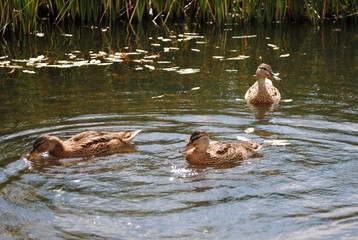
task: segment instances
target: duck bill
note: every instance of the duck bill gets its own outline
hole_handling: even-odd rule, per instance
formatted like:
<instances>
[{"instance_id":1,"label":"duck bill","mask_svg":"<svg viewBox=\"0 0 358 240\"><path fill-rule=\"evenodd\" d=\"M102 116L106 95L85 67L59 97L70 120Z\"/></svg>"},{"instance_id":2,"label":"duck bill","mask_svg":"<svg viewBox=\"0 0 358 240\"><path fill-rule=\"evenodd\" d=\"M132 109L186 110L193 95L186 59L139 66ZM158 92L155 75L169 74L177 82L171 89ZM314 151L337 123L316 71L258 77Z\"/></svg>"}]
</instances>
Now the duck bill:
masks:
<instances>
[{"instance_id":1,"label":"duck bill","mask_svg":"<svg viewBox=\"0 0 358 240\"><path fill-rule=\"evenodd\" d=\"M272 73L272 75L271 79L279 81L282 80L277 76L280 74L276 73Z\"/></svg>"},{"instance_id":2,"label":"duck bill","mask_svg":"<svg viewBox=\"0 0 358 240\"><path fill-rule=\"evenodd\" d=\"M179 152L186 152L192 148L194 147L190 144L192 143L188 143L185 147L179 150Z\"/></svg>"},{"instance_id":3,"label":"duck bill","mask_svg":"<svg viewBox=\"0 0 358 240\"><path fill-rule=\"evenodd\" d=\"M41 153L36 150L32 150L26 157L26 159L30 161L31 160L36 157Z\"/></svg>"}]
</instances>

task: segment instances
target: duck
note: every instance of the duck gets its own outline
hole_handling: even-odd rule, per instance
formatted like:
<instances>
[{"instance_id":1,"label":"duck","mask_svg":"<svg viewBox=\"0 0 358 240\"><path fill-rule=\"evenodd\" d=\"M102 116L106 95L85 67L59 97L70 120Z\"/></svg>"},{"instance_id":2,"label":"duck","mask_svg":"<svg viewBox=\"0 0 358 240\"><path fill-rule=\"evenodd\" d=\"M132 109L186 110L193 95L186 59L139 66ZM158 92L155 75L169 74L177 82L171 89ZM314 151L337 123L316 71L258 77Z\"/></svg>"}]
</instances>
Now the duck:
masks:
<instances>
[{"instance_id":1,"label":"duck","mask_svg":"<svg viewBox=\"0 0 358 240\"><path fill-rule=\"evenodd\" d=\"M263 63L258 66L256 72L256 76L257 80L247 91L245 95L245 100L249 103L254 105L263 104L278 104L281 98L281 95L278 89L274 87L271 80L275 80L279 81L281 80L278 76L278 74L273 72L271 66L267 64Z\"/></svg>"},{"instance_id":2,"label":"duck","mask_svg":"<svg viewBox=\"0 0 358 240\"><path fill-rule=\"evenodd\" d=\"M49 152L50 155L58 159L65 158L76 158L105 155L119 151L123 147L130 144L133 139L141 130L134 131L108 132L86 131L73 136L64 142L55 136L44 135L37 138L34 142L33 147L29 154L26 157L27 160L31 160L44 152Z\"/></svg>"},{"instance_id":3,"label":"duck","mask_svg":"<svg viewBox=\"0 0 358 240\"><path fill-rule=\"evenodd\" d=\"M234 142L230 143L218 142L210 142L209 136L207 132L203 131L195 131L191 136L189 142L185 147L180 150L180 152L186 152L185 157L188 163L196 165L214 165L230 163L235 163L241 160L244 160L254 156L257 151L261 148L261 145L253 142Z\"/></svg>"}]
</instances>

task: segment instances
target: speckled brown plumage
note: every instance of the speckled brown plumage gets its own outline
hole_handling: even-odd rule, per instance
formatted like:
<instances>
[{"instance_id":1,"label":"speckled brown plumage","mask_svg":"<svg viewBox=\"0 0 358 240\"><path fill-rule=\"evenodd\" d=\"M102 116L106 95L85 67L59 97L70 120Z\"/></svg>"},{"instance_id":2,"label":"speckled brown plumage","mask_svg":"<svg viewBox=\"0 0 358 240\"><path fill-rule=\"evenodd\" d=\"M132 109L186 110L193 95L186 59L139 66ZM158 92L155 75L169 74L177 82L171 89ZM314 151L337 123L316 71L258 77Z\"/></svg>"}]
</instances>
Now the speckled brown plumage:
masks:
<instances>
[{"instance_id":1,"label":"speckled brown plumage","mask_svg":"<svg viewBox=\"0 0 358 240\"><path fill-rule=\"evenodd\" d=\"M180 151L184 152L187 151L186 155L186 159L189 163L194 164L206 164L213 165L229 163L233 163L252 157L260 147L257 143L249 142L236 142L232 143L214 142L210 142L207 132L196 131L191 135L190 142Z\"/></svg>"},{"instance_id":2,"label":"speckled brown plumage","mask_svg":"<svg viewBox=\"0 0 358 240\"><path fill-rule=\"evenodd\" d=\"M43 152L49 152L49 154L57 158L67 158L86 157L96 155L110 154L111 153L120 150L120 148L130 143L132 140L141 130L130 132L104 132L88 131L80 133L76 135L65 141L61 141L58 137L52 136L42 136L36 139L34 143L33 148L27 158L29 161L38 155Z\"/></svg>"},{"instance_id":3,"label":"speckled brown plumage","mask_svg":"<svg viewBox=\"0 0 358 240\"><path fill-rule=\"evenodd\" d=\"M278 89L274 87L271 80L268 79L280 80L277 75L274 73L269 65L262 63L264 64L260 64L256 72L256 76L257 80L248 90L245 95L245 100L252 104L276 104L281 100L281 95Z\"/></svg>"}]
</instances>

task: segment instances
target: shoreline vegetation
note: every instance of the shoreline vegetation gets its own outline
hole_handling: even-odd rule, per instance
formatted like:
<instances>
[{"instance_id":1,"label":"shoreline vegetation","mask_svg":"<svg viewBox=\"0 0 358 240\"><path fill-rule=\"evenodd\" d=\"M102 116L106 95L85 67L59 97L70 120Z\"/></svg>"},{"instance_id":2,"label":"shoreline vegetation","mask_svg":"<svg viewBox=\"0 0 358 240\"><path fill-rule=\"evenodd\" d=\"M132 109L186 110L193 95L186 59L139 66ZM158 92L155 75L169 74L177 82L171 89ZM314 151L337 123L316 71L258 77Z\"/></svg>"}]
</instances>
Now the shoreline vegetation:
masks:
<instances>
[{"instance_id":1,"label":"shoreline vegetation","mask_svg":"<svg viewBox=\"0 0 358 240\"><path fill-rule=\"evenodd\" d=\"M121 21L131 24L151 22L155 25L160 26L164 24L190 21L190 22L214 24L218 26L228 24L257 22L268 23L291 22L308 22L314 24L318 24L325 21L340 21L350 23L357 23L358 15L358 1L346 0L324 0L320 1L310 0L197 0L95 0L91 1L85 0L2 0L0 4L0 29L1 35L10 34L28 34L35 33L41 24L54 24L62 26L68 24L104 25L108 26Z\"/></svg>"}]
</instances>

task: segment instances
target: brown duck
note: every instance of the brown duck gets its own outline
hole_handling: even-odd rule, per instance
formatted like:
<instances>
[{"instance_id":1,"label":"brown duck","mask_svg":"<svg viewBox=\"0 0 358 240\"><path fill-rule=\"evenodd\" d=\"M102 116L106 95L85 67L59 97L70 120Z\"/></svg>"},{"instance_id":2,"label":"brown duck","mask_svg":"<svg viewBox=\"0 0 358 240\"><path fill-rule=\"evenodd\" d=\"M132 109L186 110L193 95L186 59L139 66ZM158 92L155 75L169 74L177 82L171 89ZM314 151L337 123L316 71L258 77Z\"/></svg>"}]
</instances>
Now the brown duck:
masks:
<instances>
[{"instance_id":1,"label":"brown duck","mask_svg":"<svg viewBox=\"0 0 358 240\"><path fill-rule=\"evenodd\" d=\"M260 104L276 104L281 100L281 95L278 89L274 87L270 79L277 80L282 80L278 76L278 74L273 73L270 65L263 63L258 66L256 72L256 76L257 80L248 90L245 95L245 100L250 103L255 105Z\"/></svg>"},{"instance_id":2,"label":"brown duck","mask_svg":"<svg viewBox=\"0 0 358 240\"><path fill-rule=\"evenodd\" d=\"M87 157L97 155L104 155L108 154L113 153L119 150L124 146L130 144L131 140L142 130L138 130L131 132L104 132L88 131L80 133L76 135L65 141L60 140L58 137L45 135L40 137L36 139L33 145L33 148L29 154L26 158L30 160L34 158L43 152L49 152L50 155L57 158L68 158Z\"/></svg>"},{"instance_id":3,"label":"brown duck","mask_svg":"<svg viewBox=\"0 0 358 240\"><path fill-rule=\"evenodd\" d=\"M186 159L189 163L194 164L204 164L213 165L229 163L234 163L254 156L257 150L258 150L262 147L260 145L252 142L235 142L231 143L215 142L210 142L209 137L207 133L202 131L196 131L191 135L189 143L179 152L186 152Z\"/></svg>"}]
</instances>

